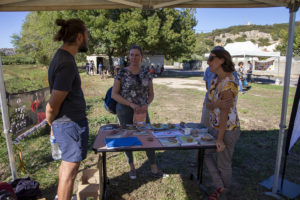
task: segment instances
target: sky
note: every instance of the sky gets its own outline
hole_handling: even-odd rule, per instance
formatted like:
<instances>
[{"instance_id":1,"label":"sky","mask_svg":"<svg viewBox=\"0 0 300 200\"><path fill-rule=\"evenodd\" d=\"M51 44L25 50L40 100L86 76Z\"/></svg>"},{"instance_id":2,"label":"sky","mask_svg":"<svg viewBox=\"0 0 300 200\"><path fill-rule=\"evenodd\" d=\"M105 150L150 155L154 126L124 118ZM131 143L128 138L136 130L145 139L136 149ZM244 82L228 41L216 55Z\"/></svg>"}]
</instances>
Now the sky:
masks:
<instances>
[{"instance_id":1,"label":"sky","mask_svg":"<svg viewBox=\"0 0 300 200\"><path fill-rule=\"evenodd\" d=\"M278 8L217 8L200 8L196 9L196 14L197 26L194 28L197 33L205 32L211 32L212 30L226 28L230 26L250 24L263 25L271 25L275 23L289 23L289 9L282 7ZM22 27L24 21L26 16L29 12L0 12L0 48L13 48L13 44L11 44L11 36L14 34L20 34ZM300 21L300 11L298 10L296 14L296 21Z\"/></svg>"}]
</instances>

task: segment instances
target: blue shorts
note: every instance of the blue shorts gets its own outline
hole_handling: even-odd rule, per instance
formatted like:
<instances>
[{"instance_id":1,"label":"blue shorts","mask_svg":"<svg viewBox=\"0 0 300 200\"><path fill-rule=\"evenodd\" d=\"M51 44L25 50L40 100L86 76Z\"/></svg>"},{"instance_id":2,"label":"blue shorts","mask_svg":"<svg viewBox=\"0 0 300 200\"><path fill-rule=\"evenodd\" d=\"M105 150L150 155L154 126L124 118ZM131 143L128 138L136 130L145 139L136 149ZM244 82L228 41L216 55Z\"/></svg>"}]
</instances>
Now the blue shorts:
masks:
<instances>
[{"instance_id":1,"label":"blue shorts","mask_svg":"<svg viewBox=\"0 0 300 200\"><path fill-rule=\"evenodd\" d=\"M52 129L58 145L62 153L62 159L63 161L72 162L79 162L85 159L87 155L89 133L88 122L86 118L85 119L75 122L71 121L69 122L57 123L53 123L52 125Z\"/></svg>"}]
</instances>

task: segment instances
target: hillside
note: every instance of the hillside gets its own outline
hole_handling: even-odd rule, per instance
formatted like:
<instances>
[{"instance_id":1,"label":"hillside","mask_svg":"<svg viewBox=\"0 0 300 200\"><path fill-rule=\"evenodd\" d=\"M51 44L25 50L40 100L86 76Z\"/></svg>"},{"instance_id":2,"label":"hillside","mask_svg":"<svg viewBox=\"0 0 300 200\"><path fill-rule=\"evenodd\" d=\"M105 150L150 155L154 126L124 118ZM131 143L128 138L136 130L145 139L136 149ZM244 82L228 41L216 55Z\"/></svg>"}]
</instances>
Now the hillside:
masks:
<instances>
[{"instance_id":1,"label":"hillside","mask_svg":"<svg viewBox=\"0 0 300 200\"><path fill-rule=\"evenodd\" d=\"M288 27L288 23L281 23L283 24L263 25L248 25L232 26L227 28L214 30L208 33L198 33L197 38L195 50L195 56L192 58L201 59L202 55L207 52L214 46L219 45L224 46L228 43L250 41L256 44L260 47L264 47L265 50L272 51L279 50L284 56L286 47L280 43L287 38L280 38L285 35L280 33L285 32L287 33ZM299 29L297 32L297 27L300 27L300 21L295 22L295 34L298 35ZM282 47L278 49L281 44Z\"/></svg>"},{"instance_id":2,"label":"hillside","mask_svg":"<svg viewBox=\"0 0 300 200\"><path fill-rule=\"evenodd\" d=\"M246 41L248 40L253 42L254 43L259 43L260 46L263 45L269 45L274 43L280 40L281 39L279 34L281 30L288 30L288 23L281 23L283 24L265 25L248 25L232 26L227 28L221 29L216 29L209 33L205 33L205 35L209 38L213 39L215 43L222 45L226 44L226 43ZM300 21L296 22L295 23L295 27L299 27L300 25Z\"/></svg>"},{"instance_id":3,"label":"hillside","mask_svg":"<svg viewBox=\"0 0 300 200\"><path fill-rule=\"evenodd\" d=\"M212 36L216 36L227 33L234 34L236 34L240 32L244 32L248 31L257 30L260 32L268 33L272 35L272 36L276 36L282 28L283 29L288 30L288 23L280 23L282 24L266 25L247 25L233 26L223 29L217 29L213 31L210 33ZM295 27L300 26L300 21L296 22L295 23Z\"/></svg>"}]
</instances>

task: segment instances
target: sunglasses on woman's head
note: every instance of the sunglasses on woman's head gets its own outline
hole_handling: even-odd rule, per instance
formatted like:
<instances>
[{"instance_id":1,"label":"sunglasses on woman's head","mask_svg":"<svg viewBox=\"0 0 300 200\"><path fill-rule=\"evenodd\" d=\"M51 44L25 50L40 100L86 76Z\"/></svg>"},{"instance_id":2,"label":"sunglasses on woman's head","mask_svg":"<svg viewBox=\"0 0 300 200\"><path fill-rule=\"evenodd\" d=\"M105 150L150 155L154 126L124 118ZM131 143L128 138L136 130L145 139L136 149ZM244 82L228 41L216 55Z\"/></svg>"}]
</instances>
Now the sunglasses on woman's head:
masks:
<instances>
[{"instance_id":1,"label":"sunglasses on woman's head","mask_svg":"<svg viewBox=\"0 0 300 200\"><path fill-rule=\"evenodd\" d=\"M206 60L210 62L213 61L214 58L218 56L213 55L215 56L211 55L209 55L208 60Z\"/></svg>"}]
</instances>

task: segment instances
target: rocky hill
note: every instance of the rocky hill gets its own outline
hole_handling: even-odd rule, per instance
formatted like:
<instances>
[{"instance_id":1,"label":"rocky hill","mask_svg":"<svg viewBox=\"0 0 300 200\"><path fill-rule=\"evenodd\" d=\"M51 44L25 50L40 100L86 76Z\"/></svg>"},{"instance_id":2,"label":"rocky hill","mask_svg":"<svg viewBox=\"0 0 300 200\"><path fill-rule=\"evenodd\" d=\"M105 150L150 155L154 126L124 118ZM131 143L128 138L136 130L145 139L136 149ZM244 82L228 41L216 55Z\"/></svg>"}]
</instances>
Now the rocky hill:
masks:
<instances>
[{"instance_id":1,"label":"rocky hill","mask_svg":"<svg viewBox=\"0 0 300 200\"><path fill-rule=\"evenodd\" d=\"M204 34L204 39L212 41L213 45L219 45L224 46L228 43L239 42L250 41L256 44L260 47L265 48L265 50L273 51L280 42L282 38L280 32L283 30L288 31L288 23L281 23L283 24L263 25L247 25L233 26L226 28L213 30L212 32ZM295 22L295 27L300 27L300 21ZM208 43L210 42L205 42Z\"/></svg>"},{"instance_id":2,"label":"rocky hill","mask_svg":"<svg viewBox=\"0 0 300 200\"><path fill-rule=\"evenodd\" d=\"M249 31L241 32L235 34L227 33L223 33L217 36L215 36L214 41L219 45L224 45L227 43L242 41L251 41L254 43L259 43L262 41L266 41L266 43L272 44L277 42L279 41L279 37L277 40L273 40L272 35L269 33L261 32L258 30L253 30Z\"/></svg>"}]
</instances>

